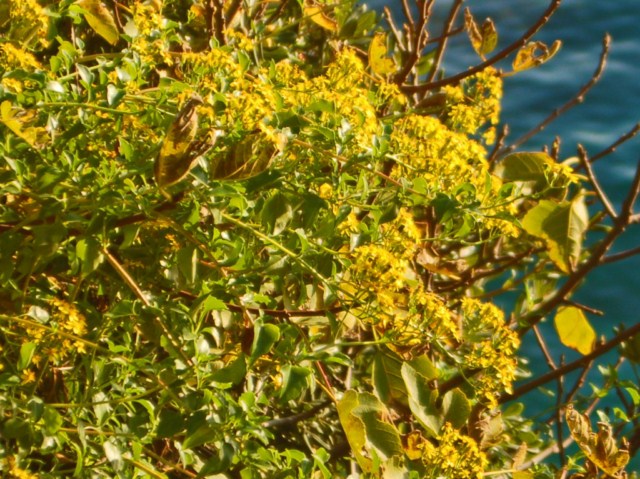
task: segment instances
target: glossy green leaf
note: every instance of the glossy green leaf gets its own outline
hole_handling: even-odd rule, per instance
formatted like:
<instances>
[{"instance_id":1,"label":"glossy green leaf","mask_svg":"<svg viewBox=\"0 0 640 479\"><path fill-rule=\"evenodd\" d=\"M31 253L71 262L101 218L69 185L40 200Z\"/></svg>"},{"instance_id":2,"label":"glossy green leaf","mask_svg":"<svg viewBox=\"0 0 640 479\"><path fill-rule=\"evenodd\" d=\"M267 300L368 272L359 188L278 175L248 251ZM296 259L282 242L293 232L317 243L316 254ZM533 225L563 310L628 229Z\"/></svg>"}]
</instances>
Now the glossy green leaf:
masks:
<instances>
[{"instance_id":1,"label":"glossy green leaf","mask_svg":"<svg viewBox=\"0 0 640 479\"><path fill-rule=\"evenodd\" d=\"M170 438L174 436L185 429L185 421L183 415L178 411L167 409L163 409L160 414L156 433L159 437Z\"/></svg>"},{"instance_id":2,"label":"glossy green leaf","mask_svg":"<svg viewBox=\"0 0 640 479\"><path fill-rule=\"evenodd\" d=\"M261 356L267 353L280 338L280 330L276 325L263 323L259 318L254 325L254 337L251 350L250 361L252 363Z\"/></svg>"},{"instance_id":3,"label":"glossy green leaf","mask_svg":"<svg viewBox=\"0 0 640 479\"><path fill-rule=\"evenodd\" d=\"M550 258L561 271L567 273L575 269L580 257L583 239L589 221L588 212L584 200L584 196L579 195L570 202L563 202L559 203L549 200L541 200L538 205L533 208L527 213L522 221L523 228L530 234L545 240L549 249L548 253Z\"/></svg>"},{"instance_id":4,"label":"glossy green leaf","mask_svg":"<svg viewBox=\"0 0 640 479\"><path fill-rule=\"evenodd\" d=\"M593 349L597 336L595 331L589 322L582 310L573 306L561 306L558 310L554 318L554 324L561 342L566 346L575 349L584 355L589 354Z\"/></svg>"}]
</instances>

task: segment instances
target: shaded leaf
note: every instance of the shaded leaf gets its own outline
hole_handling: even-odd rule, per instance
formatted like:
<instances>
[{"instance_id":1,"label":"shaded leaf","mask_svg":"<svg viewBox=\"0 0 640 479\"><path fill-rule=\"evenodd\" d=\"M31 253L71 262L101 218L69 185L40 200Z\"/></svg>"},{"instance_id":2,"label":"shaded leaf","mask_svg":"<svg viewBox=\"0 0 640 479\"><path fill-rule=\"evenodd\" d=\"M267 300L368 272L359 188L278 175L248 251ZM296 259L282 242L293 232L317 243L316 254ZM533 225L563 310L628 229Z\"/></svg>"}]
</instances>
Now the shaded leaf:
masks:
<instances>
[{"instance_id":1,"label":"shaded leaf","mask_svg":"<svg viewBox=\"0 0 640 479\"><path fill-rule=\"evenodd\" d=\"M311 374L311 369L294 365L284 365L281 370L283 378L283 383L282 388L280 391L280 399L285 402L290 400L299 399L300 395L304 392L309 385L309 377Z\"/></svg>"},{"instance_id":2,"label":"shaded leaf","mask_svg":"<svg viewBox=\"0 0 640 479\"><path fill-rule=\"evenodd\" d=\"M368 60L371 70L378 75L385 75L393 73L396 71L396 66L393 59L387 57L386 34L381 32L375 34L370 43L368 53Z\"/></svg>"},{"instance_id":3,"label":"shaded leaf","mask_svg":"<svg viewBox=\"0 0 640 479\"><path fill-rule=\"evenodd\" d=\"M595 331L590 324L582 310L573 306L561 306L556 313L554 320L555 327L561 342L566 346L576 350L585 355L589 354L593 349L597 336Z\"/></svg>"},{"instance_id":4,"label":"shaded leaf","mask_svg":"<svg viewBox=\"0 0 640 479\"><path fill-rule=\"evenodd\" d=\"M436 437L444 422L444 416L438 413L435 404L438 395L437 390L430 387L428 378L421 374L413 367L409 363L405 362L401 368L401 372L408 394L408 401L410 409L416 418L431 436Z\"/></svg>"},{"instance_id":5,"label":"shaded leaf","mask_svg":"<svg viewBox=\"0 0 640 479\"><path fill-rule=\"evenodd\" d=\"M555 162L548 154L541 152L524 152L507 155L501 162L499 174L506 182L516 181L527 182L531 182L537 191L544 189L548 184L548 172Z\"/></svg>"},{"instance_id":6,"label":"shaded leaf","mask_svg":"<svg viewBox=\"0 0 640 479\"><path fill-rule=\"evenodd\" d=\"M246 374L246 356L242 353L240 353L237 358L230 362L222 368L214 372L211 377L213 381L224 383L230 383L234 385L239 384L244 378Z\"/></svg>"},{"instance_id":7,"label":"shaded leaf","mask_svg":"<svg viewBox=\"0 0 640 479\"><path fill-rule=\"evenodd\" d=\"M442 399L442 410L444 414L444 420L450 423L454 428L459 429L466 423L471 411L471 406L469 401L465 394L458 388L455 388L444 395Z\"/></svg>"},{"instance_id":8,"label":"shaded leaf","mask_svg":"<svg viewBox=\"0 0 640 479\"><path fill-rule=\"evenodd\" d=\"M399 400L406 403L406 399L407 391L401 375L401 371L402 361L390 352L385 353L381 351L377 353L374 359L372 375L374 388L381 401L386 404L391 400Z\"/></svg>"}]
</instances>

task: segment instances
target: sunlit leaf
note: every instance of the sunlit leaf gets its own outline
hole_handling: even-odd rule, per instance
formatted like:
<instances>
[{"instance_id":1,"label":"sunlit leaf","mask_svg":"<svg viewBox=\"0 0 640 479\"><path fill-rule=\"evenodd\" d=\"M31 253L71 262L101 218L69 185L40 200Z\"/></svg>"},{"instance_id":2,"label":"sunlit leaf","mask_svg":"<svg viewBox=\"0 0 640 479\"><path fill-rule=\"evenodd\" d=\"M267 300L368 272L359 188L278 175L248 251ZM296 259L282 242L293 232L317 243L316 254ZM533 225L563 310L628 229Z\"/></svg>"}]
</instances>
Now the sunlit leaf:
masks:
<instances>
[{"instance_id":1,"label":"sunlit leaf","mask_svg":"<svg viewBox=\"0 0 640 479\"><path fill-rule=\"evenodd\" d=\"M581 255L583 238L588 225L588 214L583 195L579 195L571 201L558 203L550 200L542 200L526 214L522 221L523 228L530 234L544 239L549 247L548 256L560 270L567 273L575 269Z\"/></svg>"},{"instance_id":2,"label":"sunlit leaf","mask_svg":"<svg viewBox=\"0 0 640 479\"><path fill-rule=\"evenodd\" d=\"M283 379L282 389L280 391L280 399L285 402L292 400L299 399L300 395L309 387L309 378L311 374L311 370L302 366L292 365L284 365L281 370Z\"/></svg>"},{"instance_id":3,"label":"sunlit leaf","mask_svg":"<svg viewBox=\"0 0 640 479\"><path fill-rule=\"evenodd\" d=\"M513 62L512 67L515 72L526 70L541 65L553 57L559 50L561 46L561 40L557 40L549 47L542 42L537 41L528 43L519 50Z\"/></svg>"},{"instance_id":4,"label":"sunlit leaf","mask_svg":"<svg viewBox=\"0 0 640 479\"><path fill-rule=\"evenodd\" d=\"M318 5L312 5L305 2L304 11L304 15L312 21L321 27L329 31L333 32L337 32L338 28L337 22L325 14L325 7Z\"/></svg>"},{"instance_id":5,"label":"sunlit leaf","mask_svg":"<svg viewBox=\"0 0 640 479\"><path fill-rule=\"evenodd\" d=\"M211 377L211 380L222 383L229 383L235 385L240 383L244 378L246 374L246 356L241 352L237 357L222 368L214 372Z\"/></svg>"},{"instance_id":6,"label":"sunlit leaf","mask_svg":"<svg viewBox=\"0 0 640 479\"><path fill-rule=\"evenodd\" d=\"M469 8L465 8L465 28L470 39L472 45L477 54L483 58L494 50L497 45L498 37L495 26L492 20L487 18L479 28L477 23L473 17Z\"/></svg>"},{"instance_id":7,"label":"sunlit leaf","mask_svg":"<svg viewBox=\"0 0 640 479\"><path fill-rule=\"evenodd\" d=\"M261 320L257 320L254 327L254 335L253 344L251 349L250 362L254 362L258 358L267 353L278 340L280 337L280 330L275 324L266 324Z\"/></svg>"},{"instance_id":8,"label":"sunlit leaf","mask_svg":"<svg viewBox=\"0 0 640 479\"><path fill-rule=\"evenodd\" d=\"M407 392L401 374L402 361L390 352L381 352L376 355L374 359L372 375L373 377L373 383L376 393L382 402L386 404L391 400L399 400L406 403L406 398Z\"/></svg>"},{"instance_id":9,"label":"sunlit leaf","mask_svg":"<svg viewBox=\"0 0 640 479\"><path fill-rule=\"evenodd\" d=\"M401 368L401 372L408 394L408 401L411 411L431 436L437 437L438 434L444 422L444 416L437 411L435 404L438 395L437 390L431 387L428 378L421 374L413 367L408 363L404 363Z\"/></svg>"},{"instance_id":10,"label":"sunlit leaf","mask_svg":"<svg viewBox=\"0 0 640 479\"><path fill-rule=\"evenodd\" d=\"M114 19L111 13L103 3L98 0L77 0L76 4L84 10L84 17L93 30L111 44L114 45L118 42L119 36L118 28Z\"/></svg>"},{"instance_id":11,"label":"sunlit leaf","mask_svg":"<svg viewBox=\"0 0 640 479\"><path fill-rule=\"evenodd\" d=\"M467 397L459 388L456 388L447 392L442 398L442 403L441 408L444 415L444 420L450 423L455 428L461 428L467 421L471 412L471 405Z\"/></svg>"},{"instance_id":12,"label":"sunlit leaf","mask_svg":"<svg viewBox=\"0 0 640 479\"><path fill-rule=\"evenodd\" d=\"M522 152L508 155L500 162L499 169L500 176L506 181L512 181L531 182L536 190L541 190L548 185L548 172L555 162L548 154L541 152Z\"/></svg>"},{"instance_id":13,"label":"sunlit leaf","mask_svg":"<svg viewBox=\"0 0 640 479\"><path fill-rule=\"evenodd\" d=\"M373 72L379 75L385 75L393 73L396 71L396 66L394 60L387 57L386 37L385 33L378 32L373 37L369 46L368 56L369 66Z\"/></svg>"},{"instance_id":14,"label":"sunlit leaf","mask_svg":"<svg viewBox=\"0 0 640 479\"><path fill-rule=\"evenodd\" d=\"M562 343L566 346L576 350L585 355L590 353L593 349L596 339L596 334L582 310L573 306L561 306L555 315L554 322L557 332Z\"/></svg>"}]
</instances>

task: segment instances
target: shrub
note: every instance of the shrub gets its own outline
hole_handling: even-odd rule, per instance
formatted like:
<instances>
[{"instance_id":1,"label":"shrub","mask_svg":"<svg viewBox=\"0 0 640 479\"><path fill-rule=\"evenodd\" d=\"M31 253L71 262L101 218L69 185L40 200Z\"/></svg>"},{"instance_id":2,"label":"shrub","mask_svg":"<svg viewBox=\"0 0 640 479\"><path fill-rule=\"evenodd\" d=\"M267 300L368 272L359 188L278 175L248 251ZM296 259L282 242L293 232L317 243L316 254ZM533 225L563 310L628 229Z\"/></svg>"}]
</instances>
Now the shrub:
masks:
<instances>
[{"instance_id":1,"label":"shrub","mask_svg":"<svg viewBox=\"0 0 640 479\"><path fill-rule=\"evenodd\" d=\"M360 473L366 477L552 477L556 464L542 461L558 447L563 463L592 477L620 477L634 449L615 437L624 418L635 416L638 386L621 382L610 368L604 391L626 386L634 401L613 425L603 421L597 434L583 411L594 397L560 390L551 424L535 424L514 400L577 369L587 371L595 358L625 342L624 358L638 359L637 328L620 329L608 343L598 343L583 308L568 299L595 267L636 253L607 254L613 243L638 217L632 212L640 182L638 173L620 210L614 210L593 174L590 163L614 150L562 160L556 144L543 152L515 152L519 142L508 143L499 121L503 75L496 62L511 56L515 72L547 62L559 47L532 40L560 3L555 0L526 34L494 54L498 38L492 21L478 22L455 2L440 37L428 37L431 2L422 2L403 28L350 0L334 3L167 0L163 1L10 1L0 9L0 103L1 143L0 301L1 466L9 477L343 477ZM554 314L561 342L581 352L581 358L530 380L518 349L526 333ZM449 36L467 33L481 63L456 75L445 76L440 66ZM516 291L520 294L508 318L496 305L496 297ZM581 451L565 457L563 422ZM576 102L597 79L599 72L566 108Z\"/></svg>"}]
</instances>

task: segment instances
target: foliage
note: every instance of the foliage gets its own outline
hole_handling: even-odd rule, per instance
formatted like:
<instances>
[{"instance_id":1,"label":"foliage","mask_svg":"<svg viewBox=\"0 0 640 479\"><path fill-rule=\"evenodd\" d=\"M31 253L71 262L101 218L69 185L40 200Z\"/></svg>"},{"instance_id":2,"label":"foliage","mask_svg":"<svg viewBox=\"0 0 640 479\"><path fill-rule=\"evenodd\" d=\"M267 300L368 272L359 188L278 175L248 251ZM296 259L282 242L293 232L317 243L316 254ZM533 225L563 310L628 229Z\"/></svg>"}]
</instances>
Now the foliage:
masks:
<instances>
[{"instance_id":1,"label":"foliage","mask_svg":"<svg viewBox=\"0 0 640 479\"><path fill-rule=\"evenodd\" d=\"M560 3L555 0L529 32L494 55L500 39L493 21L478 22L455 1L441 37L427 36L432 2L417 1L418 13L409 11L405 30L350 0L335 3L171 0L109 2L11 0L0 7L0 132L2 206L0 210L0 415L0 468L10 477L343 477L360 472L364 477L552 477L556 465L539 463L559 444L563 465L580 471L574 477L619 477L640 442L617 446L619 426L635 418L640 396L637 386L622 382L611 367L598 397L623 386L634 400L595 434L587 417L568 407L567 422L579 450L566 462L562 432L530 420L517 398L576 369L589 370L594 359L625 341L624 357L638 361L637 328L621 329L608 343L598 343L583 307L570 302L570 296L594 267L632 254L606 255L614 242L637 218L633 213L640 173L619 212L614 210L593 174L587 153L560 162L557 146L541 152L514 152L498 125L504 73L496 62L512 55L514 72L537 66L551 58L560 47L531 40ZM518 348L540 321L554 313L560 340L584 356L514 388L528 373ZM445 77L440 65L449 36L466 32L482 63L460 74ZM561 425L560 411L577 396L579 385L563 396L560 390L551 423ZM495 298L517 292L514 312L506 318ZM577 401L581 410L592 399L586 394Z\"/></svg>"}]
</instances>

